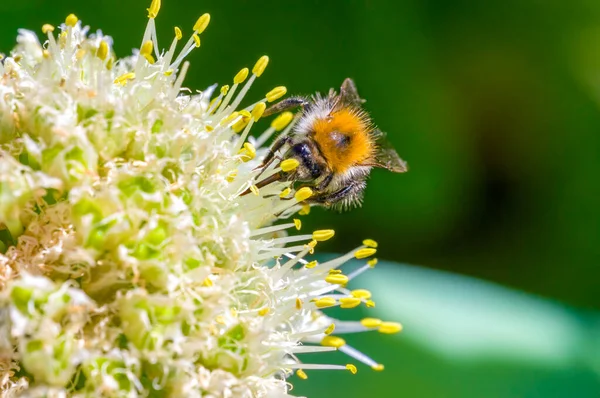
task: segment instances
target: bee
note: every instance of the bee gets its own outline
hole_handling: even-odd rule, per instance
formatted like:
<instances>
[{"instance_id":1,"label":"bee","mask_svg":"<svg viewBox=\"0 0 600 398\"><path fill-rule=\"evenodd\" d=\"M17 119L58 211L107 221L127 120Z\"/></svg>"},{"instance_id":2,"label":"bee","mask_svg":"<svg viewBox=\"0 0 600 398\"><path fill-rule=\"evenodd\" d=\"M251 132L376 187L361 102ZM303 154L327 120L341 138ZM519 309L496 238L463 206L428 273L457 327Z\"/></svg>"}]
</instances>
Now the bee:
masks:
<instances>
[{"instance_id":1,"label":"bee","mask_svg":"<svg viewBox=\"0 0 600 398\"><path fill-rule=\"evenodd\" d=\"M299 166L290 173L277 173L256 184L258 188L274 181L290 181L312 188L313 194L305 203L342 211L361 205L367 180L372 168L383 168L396 173L402 173L408 171L406 162L401 159L386 138L386 134L374 126L369 115L362 107L364 100L359 97L354 81L347 77L341 86L339 94L331 89L326 97L318 93L309 98L298 96L285 99L265 110L263 117L298 107L302 108L296 124L290 132L277 138L259 167L264 169L274 161L293 158L299 162ZM281 150L282 156L278 156Z\"/></svg>"}]
</instances>

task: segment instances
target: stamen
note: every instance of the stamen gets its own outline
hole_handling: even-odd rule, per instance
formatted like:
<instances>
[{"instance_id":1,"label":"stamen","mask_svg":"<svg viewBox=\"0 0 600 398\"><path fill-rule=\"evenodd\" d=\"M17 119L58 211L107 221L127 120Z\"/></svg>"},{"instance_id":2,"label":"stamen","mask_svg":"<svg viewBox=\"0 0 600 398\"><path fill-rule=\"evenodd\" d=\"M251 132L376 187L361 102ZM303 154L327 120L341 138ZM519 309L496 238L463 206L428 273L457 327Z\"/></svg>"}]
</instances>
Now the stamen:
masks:
<instances>
[{"instance_id":1,"label":"stamen","mask_svg":"<svg viewBox=\"0 0 600 398\"><path fill-rule=\"evenodd\" d=\"M148 18L152 18L152 19L156 18L161 6L161 0L152 0L152 2L149 8L147 9L148 13Z\"/></svg>"},{"instance_id":2,"label":"stamen","mask_svg":"<svg viewBox=\"0 0 600 398\"><path fill-rule=\"evenodd\" d=\"M365 318L360 321L360 322L364 327L369 328L375 328L379 327L382 323L383 322L379 319L375 318Z\"/></svg>"},{"instance_id":3,"label":"stamen","mask_svg":"<svg viewBox=\"0 0 600 398\"><path fill-rule=\"evenodd\" d=\"M335 299L330 297L323 297L314 301L315 306L318 308L323 308L328 307L335 306L337 303Z\"/></svg>"},{"instance_id":4,"label":"stamen","mask_svg":"<svg viewBox=\"0 0 600 398\"><path fill-rule=\"evenodd\" d=\"M355 254L355 258L358 259L363 259L371 256L375 254L377 250L373 248L365 248L358 250Z\"/></svg>"},{"instance_id":5,"label":"stamen","mask_svg":"<svg viewBox=\"0 0 600 398\"><path fill-rule=\"evenodd\" d=\"M325 230L318 230L313 232L313 239L319 242L324 241L326 241L330 239L335 235L335 231L332 229L327 229Z\"/></svg>"},{"instance_id":6,"label":"stamen","mask_svg":"<svg viewBox=\"0 0 600 398\"><path fill-rule=\"evenodd\" d=\"M297 230L300 230L301 228L301 224L302 226L301 220L297 219L293 219L293 222Z\"/></svg>"},{"instance_id":7,"label":"stamen","mask_svg":"<svg viewBox=\"0 0 600 398\"><path fill-rule=\"evenodd\" d=\"M339 352L340 351L354 359L366 365L372 367L379 364L368 356L352 347L348 345L343 346L339 348Z\"/></svg>"},{"instance_id":8,"label":"stamen","mask_svg":"<svg viewBox=\"0 0 600 398\"><path fill-rule=\"evenodd\" d=\"M378 247L378 243L375 241L371 239L367 239L363 240L363 245L364 245L371 248L376 248Z\"/></svg>"},{"instance_id":9,"label":"stamen","mask_svg":"<svg viewBox=\"0 0 600 398\"><path fill-rule=\"evenodd\" d=\"M351 292L352 296L361 299L367 299L371 298L372 295L371 292L365 289L356 289Z\"/></svg>"},{"instance_id":10,"label":"stamen","mask_svg":"<svg viewBox=\"0 0 600 398\"><path fill-rule=\"evenodd\" d=\"M307 215L310 213L310 205L306 204L304 205L303 205L301 210L297 213L302 216Z\"/></svg>"},{"instance_id":11,"label":"stamen","mask_svg":"<svg viewBox=\"0 0 600 398\"><path fill-rule=\"evenodd\" d=\"M78 21L78 17L74 14L69 14L66 19L65 22L65 24L69 27L75 27Z\"/></svg>"},{"instance_id":12,"label":"stamen","mask_svg":"<svg viewBox=\"0 0 600 398\"><path fill-rule=\"evenodd\" d=\"M281 193L279 195L280 198L285 198L291 193L291 189L288 187L281 191Z\"/></svg>"},{"instance_id":13,"label":"stamen","mask_svg":"<svg viewBox=\"0 0 600 398\"><path fill-rule=\"evenodd\" d=\"M234 80L233 80L235 84L240 84L244 82L248 76L249 74L249 70L248 68L244 68L238 72L234 78Z\"/></svg>"},{"instance_id":14,"label":"stamen","mask_svg":"<svg viewBox=\"0 0 600 398\"><path fill-rule=\"evenodd\" d=\"M333 322L324 332L325 335L329 335L332 334L335 329L335 325Z\"/></svg>"},{"instance_id":15,"label":"stamen","mask_svg":"<svg viewBox=\"0 0 600 398\"><path fill-rule=\"evenodd\" d=\"M293 227L295 227L296 223L285 223L287 224L283 224L262 228L258 229L254 231L250 234L250 237L258 236L283 230Z\"/></svg>"},{"instance_id":16,"label":"stamen","mask_svg":"<svg viewBox=\"0 0 600 398\"><path fill-rule=\"evenodd\" d=\"M401 324L396 322L383 322L379 327L378 331L381 333L386 334L395 334L401 332L403 328Z\"/></svg>"},{"instance_id":17,"label":"stamen","mask_svg":"<svg viewBox=\"0 0 600 398\"><path fill-rule=\"evenodd\" d=\"M210 14L206 13L199 17L197 21L194 25L193 28L196 33L199 34L203 33L203 32L207 27L210 21Z\"/></svg>"},{"instance_id":18,"label":"stamen","mask_svg":"<svg viewBox=\"0 0 600 398\"><path fill-rule=\"evenodd\" d=\"M182 39L183 35L181 29L179 27L175 26L174 29L175 35L175 39L178 41Z\"/></svg>"},{"instance_id":19,"label":"stamen","mask_svg":"<svg viewBox=\"0 0 600 398\"><path fill-rule=\"evenodd\" d=\"M325 336L321 341L321 345L329 347L341 348L342 347L346 344L345 340L337 336Z\"/></svg>"},{"instance_id":20,"label":"stamen","mask_svg":"<svg viewBox=\"0 0 600 398\"><path fill-rule=\"evenodd\" d=\"M266 94L266 99L268 102L272 102L280 98L286 94L288 89L284 86L279 86L277 87L276 87Z\"/></svg>"},{"instance_id":21,"label":"stamen","mask_svg":"<svg viewBox=\"0 0 600 398\"><path fill-rule=\"evenodd\" d=\"M103 61L105 60L108 54L109 49L108 45L106 41L102 40L100 43L96 53L96 56Z\"/></svg>"},{"instance_id":22,"label":"stamen","mask_svg":"<svg viewBox=\"0 0 600 398\"><path fill-rule=\"evenodd\" d=\"M253 74L259 77L262 75L267 66L269 62L269 57L265 55L266 56L263 56L257 61L252 70Z\"/></svg>"},{"instance_id":23,"label":"stamen","mask_svg":"<svg viewBox=\"0 0 600 398\"><path fill-rule=\"evenodd\" d=\"M200 36L199 38L198 34L194 33L192 36L196 48L199 48L201 45Z\"/></svg>"},{"instance_id":24,"label":"stamen","mask_svg":"<svg viewBox=\"0 0 600 398\"><path fill-rule=\"evenodd\" d=\"M293 159L287 159L281 162L280 164L281 170L285 172L289 172L295 170L299 165L300 164L298 160L291 158Z\"/></svg>"},{"instance_id":25,"label":"stamen","mask_svg":"<svg viewBox=\"0 0 600 398\"><path fill-rule=\"evenodd\" d=\"M301 369L299 369L296 371L296 375L300 378L304 380L308 379L308 377L305 372Z\"/></svg>"},{"instance_id":26,"label":"stamen","mask_svg":"<svg viewBox=\"0 0 600 398\"><path fill-rule=\"evenodd\" d=\"M299 189L296 193L294 197L297 202L301 202L309 198L313 195L313 192L311 188L307 187L304 187Z\"/></svg>"},{"instance_id":27,"label":"stamen","mask_svg":"<svg viewBox=\"0 0 600 398\"><path fill-rule=\"evenodd\" d=\"M255 122L257 121L261 118L263 114L266 109L266 105L264 102L260 102L254 106L251 113L253 118Z\"/></svg>"},{"instance_id":28,"label":"stamen","mask_svg":"<svg viewBox=\"0 0 600 398\"><path fill-rule=\"evenodd\" d=\"M286 111L277 116L273 121L271 125L276 131L280 131L284 129L292 120L294 116L292 112L288 112Z\"/></svg>"},{"instance_id":29,"label":"stamen","mask_svg":"<svg viewBox=\"0 0 600 398\"><path fill-rule=\"evenodd\" d=\"M356 374L357 373L357 369L355 365L351 364L347 364L346 367L352 374Z\"/></svg>"},{"instance_id":30,"label":"stamen","mask_svg":"<svg viewBox=\"0 0 600 398\"><path fill-rule=\"evenodd\" d=\"M42 27L42 31L45 35L46 34L53 32L55 29L55 27L53 25L49 24L44 24Z\"/></svg>"},{"instance_id":31,"label":"stamen","mask_svg":"<svg viewBox=\"0 0 600 398\"><path fill-rule=\"evenodd\" d=\"M353 297L345 297L347 298L343 298L339 299L340 305L341 308L346 309L354 308L360 305L362 301L360 299Z\"/></svg>"}]
</instances>

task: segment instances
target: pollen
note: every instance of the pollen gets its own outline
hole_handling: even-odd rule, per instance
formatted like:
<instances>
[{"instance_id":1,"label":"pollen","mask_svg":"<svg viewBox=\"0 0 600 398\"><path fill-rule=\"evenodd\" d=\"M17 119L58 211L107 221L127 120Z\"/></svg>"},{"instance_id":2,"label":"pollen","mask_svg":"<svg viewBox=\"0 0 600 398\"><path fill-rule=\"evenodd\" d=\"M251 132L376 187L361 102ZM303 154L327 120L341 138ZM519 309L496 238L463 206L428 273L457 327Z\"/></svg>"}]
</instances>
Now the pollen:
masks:
<instances>
[{"instance_id":1,"label":"pollen","mask_svg":"<svg viewBox=\"0 0 600 398\"><path fill-rule=\"evenodd\" d=\"M288 89L284 86L279 86L274 88L266 94L266 98L268 102L272 102L280 98L286 94Z\"/></svg>"},{"instance_id":2,"label":"pollen","mask_svg":"<svg viewBox=\"0 0 600 398\"><path fill-rule=\"evenodd\" d=\"M297 298L295 304L295 306L297 310L301 310L303 305L303 303L301 299L299 298Z\"/></svg>"},{"instance_id":3,"label":"pollen","mask_svg":"<svg viewBox=\"0 0 600 398\"><path fill-rule=\"evenodd\" d=\"M381 333L386 334L395 334L401 332L403 328L401 324L396 322L383 322L379 327L378 331Z\"/></svg>"},{"instance_id":4,"label":"pollen","mask_svg":"<svg viewBox=\"0 0 600 398\"><path fill-rule=\"evenodd\" d=\"M341 274L334 274L332 275L328 275L325 279L325 281L332 284L344 285L349 281L348 276ZM360 299L351 298L355 300L357 300L360 304ZM341 301L345 299L340 299L340 303Z\"/></svg>"},{"instance_id":5,"label":"pollen","mask_svg":"<svg viewBox=\"0 0 600 398\"><path fill-rule=\"evenodd\" d=\"M333 333L335 329L335 325L333 322L330 326L325 329L324 333L325 335L329 335Z\"/></svg>"},{"instance_id":6,"label":"pollen","mask_svg":"<svg viewBox=\"0 0 600 398\"><path fill-rule=\"evenodd\" d=\"M365 239L364 241L363 239L363 244L368 247L372 248L376 248L378 247L378 243L374 240L370 239Z\"/></svg>"},{"instance_id":7,"label":"pollen","mask_svg":"<svg viewBox=\"0 0 600 398\"><path fill-rule=\"evenodd\" d=\"M235 75L234 80L233 80L235 84L240 84L244 82L247 78L249 74L249 69L247 68L243 68Z\"/></svg>"},{"instance_id":8,"label":"pollen","mask_svg":"<svg viewBox=\"0 0 600 398\"><path fill-rule=\"evenodd\" d=\"M349 108L344 108L340 110L333 112L328 118L318 119L313 123L314 138L328 163L334 172L345 172L348 168L363 163L371 158L374 153L374 144L369 132L369 123L365 116Z\"/></svg>"},{"instance_id":9,"label":"pollen","mask_svg":"<svg viewBox=\"0 0 600 398\"><path fill-rule=\"evenodd\" d=\"M334 298L328 297L324 297L316 300L314 303L317 308L322 308L334 306L336 304L336 300Z\"/></svg>"},{"instance_id":10,"label":"pollen","mask_svg":"<svg viewBox=\"0 0 600 398\"><path fill-rule=\"evenodd\" d=\"M364 248L357 251L356 250L355 257L357 259L363 259L371 256L375 254L376 253L376 249L372 248Z\"/></svg>"},{"instance_id":11,"label":"pollen","mask_svg":"<svg viewBox=\"0 0 600 398\"><path fill-rule=\"evenodd\" d=\"M361 304L361 300L357 298L353 297L348 297L344 298L340 298L340 307L343 309L347 309L354 308L360 305Z\"/></svg>"},{"instance_id":12,"label":"pollen","mask_svg":"<svg viewBox=\"0 0 600 398\"><path fill-rule=\"evenodd\" d=\"M319 263L315 260L314 260L310 262L305 265L305 268L311 269L316 267L318 264Z\"/></svg>"},{"instance_id":13,"label":"pollen","mask_svg":"<svg viewBox=\"0 0 600 398\"><path fill-rule=\"evenodd\" d=\"M252 110L251 114L255 122L259 120L262 116L264 112L266 109L266 104L263 102L258 102L260 103L256 104Z\"/></svg>"},{"instance_id":14,"label":"pollen","mask_svg":"<svg viewBox=\"0 0 600 398\"><path fill-rule=\"evenodd\" d=\"M376 318L365 318L360 321L360 322L364 327L369 328L378 328L382 323L382 321L380 319Z\"/></svg>"},{"instance_id":15,"label":"pollen","mask_svg":"<svg viewBox=\"0 0 600 398\"><path fill-rule=\"evenodd\" d=\"M199 35L196 33L194 33L193 36L192 35L196 48L199 48L201 45L201 43Z\"/></svg>"},{"instance_id":16,"label":"pollen","mask_svg":"<svg viewBox=\"0 0 600 398\"><path fill-rule=\"evenodd\" d=\"M175 36L178 41L182 39L183 35L183 34L180 28L176 26L177 27L174 27Z\"/></svg>"},{"instance_id":17,"label":"pollen","mask_svg":"<svg viewBox=\"0 0 600 398\"><path fill-rule=\"evenodd\" d=\"M148 13L148 18L156 18L161 6L161 0L153 0L151 3L150 7L147 9Z\"/></svg>"},{"instance_id":18,"label":"pollen","mask_svg":"<svg viewBox=\"0 0 600 398\"><path fill-rule=\"evenodd\" d=\"M271 127L275 129L276 131L280 131L284 129L292 120L294 115L290 112L283 112L276 118L275 118L271 124Z\"/></svg>"},{"instance_id":19,"label":"pollen","mask_svg":"<svg viewBox=\"0 0 600 398\"><path fill-rule=\"evenodd\" d=\"M351 364L347 364L346 366L346 370L347 368L353 375L357 373L357 369L355 365Z\"/></svg>"},{"instance_id":20,"label":"pollen","mask_svg":"<svg viewBox=\"0 0 600 398\"><path fill-rule=\"evenodd\" d=\"M194 24L193 29L197 34L201 34L207 27L210 21L210 14L206 13L199 17L196 23Z\"/></svg>"},{"instance_id":21,"label":"pollen","mask_svg":"<svg viewBox=\"0 0 600 398\"><path fill-rule=\"evenodd\" d=\"M69 14L66 19L65 22L66 25L70 27L74 27L77 23L78 21L78 17L74 14Z\"/></svg>"},{"instance_id":22,"label":"pollen","mask_svg":"<svg viewBox=\"0 0 600 398\"><path fill-rule=\"evenodd\" d=\"M332 229L328 229L324 230L318 230L313 232L313 239L317 241L326 241L330 239L335 235L335 231Z\"/></svg>"},{"instance_id":23,"label":"pollen","mask_svg":"<svg viewBox=\"0 0 600 398\"><path fill-rule=\"evenodd\" d=\"M279 195L280 198L284 198L288 196L291 192L291 189L288 187L281 191L281 193Z\"/></svg>"},{"instance_id":24,"label":"pollen","mask_svg":"<svg viewBox=\"0 0 600 398\"><path fill-rule=\"evenodd\" d=\"M307 215L310 213L310 205L306 204L304 205L303 205L301 209L298 213L298 214L302 216Z\"/></svg>"},{"instance_id":25,"label":"pollen","mask_svg":"<svg viewBox=\"0 0 600 398\"><path fill-rule=\"evenodd\" d=\"M299 230L301 229L302 223L300 219L293 219L293 223L294 223L296 229Z\"/></svg>"},{"instance_id":26,"label":"pollen","mask_svg":"<svg viewBox=\"0 0 600 398\"><path fill-rule=\"evenodd\" d=\"M220 88L220 92L224 97L227 94L230 88L230 86L228 85L224 85Z\"/></svg>"},{"instance_id":27,"label":"pollen","mask_svg":"<svg viewBox=\"0 0 600 398\"><path fill-rule=\"evenodd\" d=\"M102 40L100 43L96 53L96 56L103 61L106 59L109 50L108 45L106 41Z\"/></svg>"},{"instance_id":28,"label":"pollen","mask_svg":"<svg viewBox=\"0 0 600 398\"><path fill-rule=\"evenodd\" d=\"M295 159L291 158L292 159L287 159L281 162L280 166L283 172L289 172L295 170L299 165L299 161Z\"/></svg>"},{"instance_id":29,"label":"pollen","mask_svg":"<svg viewBox=\"0 0 600 398\"><path fill-rule=\"evenodd\" d=\"M56 29L55 28L53 25L49 24L44 24L42 27L42 32L45 34L49 34L47 33L52 32Z\"/></svg>"},{"instance_id":30,"label":"pollen","mask_svg":"<svg viewBox=\"0 0 600 398\"><path fill-rule=\"evenodd\" d=\"M351 292L352 296L361 299L369 299L372 297L372 293L369 291L365 289L356 289Z\"/></svg>"},{"instance_id":31,"label":"pollen","mask_svg":"<svg viewBox=\"0 0 600 398\"><path fill-rule=\"evenodd\" d=\"M265 55L266 56L263 56L257 61L252 70L252 73L258 77L260 77L263 73L267 66L269 62L269 57Z\"/></svg>"},{"instance_id":32,"label":"pollen","mask_svg":"<svg viewBox=\"0 0 600 398\"><path fill-rule=\"evenodd\" d=\"M296 201L301 202L309 198L313 195L313 190L308 187L305 187L301 188L296 192L295 197Z\"/></svg>"},{"instance_id":33,"label":"pollen","mask_svg":"<svg viewBox=\"0 0 600 398\"><path fill-rule=\"evenodd\" d=\"M345 340L337 336L325 336L321 341L321 345L328 347L340 348L347 344L346 343Z\"/></svg>"},{"instance_id":34,"label":"pollen","mask_svg":"<svg viewBox=\"0 0 600 398\"><path fill-rule=\"evenodd\" d=\"M301 369L298 369L296 372L296 374L299 378L304 380L308 379L308 378L307 374Z\"/></svg>"}]
</instances>

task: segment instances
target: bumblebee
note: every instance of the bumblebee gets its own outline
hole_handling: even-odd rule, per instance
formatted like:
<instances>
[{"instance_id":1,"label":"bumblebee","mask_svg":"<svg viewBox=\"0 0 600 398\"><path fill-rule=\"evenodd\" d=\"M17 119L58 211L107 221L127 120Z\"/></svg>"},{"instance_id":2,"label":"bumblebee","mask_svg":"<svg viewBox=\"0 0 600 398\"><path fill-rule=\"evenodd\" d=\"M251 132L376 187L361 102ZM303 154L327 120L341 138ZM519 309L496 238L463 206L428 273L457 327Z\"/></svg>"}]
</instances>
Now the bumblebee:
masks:
<instances>
[{"instance_id":1,"label":"bumblebee","mask_svg":"<svg viewBox=\"0 0 600 398\"><path fill-rule=\"evenodd\" d=\"M383 168L396 173L407 172L407 164L399 156L386 139L386 135L373 125L368 113L361 107L364 102L359 96L353 79L346 78L341 86L339 94L332 89L325 97L318 93L311 97L290 97L266 109L263 116L267 116L297 107L303 107L296 124L290 133L276 138L260 167L264 169L274 161L293 158L299 162L299 166L290 173L278 173L258 183L257 188L274 181L292 181L311 188L314 194L305 201L312 205L318 205L341 211L361 205L368 176L372 168Z\"/></svg>"}]
</instances>

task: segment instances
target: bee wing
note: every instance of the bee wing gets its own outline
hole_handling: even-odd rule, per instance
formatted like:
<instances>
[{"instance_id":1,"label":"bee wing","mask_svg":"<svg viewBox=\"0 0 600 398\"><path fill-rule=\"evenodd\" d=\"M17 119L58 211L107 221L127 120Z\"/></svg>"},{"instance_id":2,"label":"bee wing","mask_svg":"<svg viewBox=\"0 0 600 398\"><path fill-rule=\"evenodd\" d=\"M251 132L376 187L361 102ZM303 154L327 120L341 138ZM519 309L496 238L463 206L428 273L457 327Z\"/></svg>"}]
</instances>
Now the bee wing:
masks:
<instances>
[{"instance_id":1,"label":"bee wing","mask_svg":"<svg viewBox=\"0 0 600 398\"><path fill-rule=\"evenodd\" d=\"M403 173L408 171L408 167L406 162L400 158L396 151L386 137L386 134L377 129L372 133L375 140L376 148L375 158L363 165L383 168L396 173Z\"/></svg>"},{"instance_id":2,"label":"bee wing","mask_svg":"<svg viewBox=\"0 0 600 398\"><path fill-rule=\"evenodd\" d=\"M354 82L351 78L346 78L342 84L339 97L343 103L359 107L366 101L362 100L358 94L356 86Z\"/></svg>"}]
</instances>

